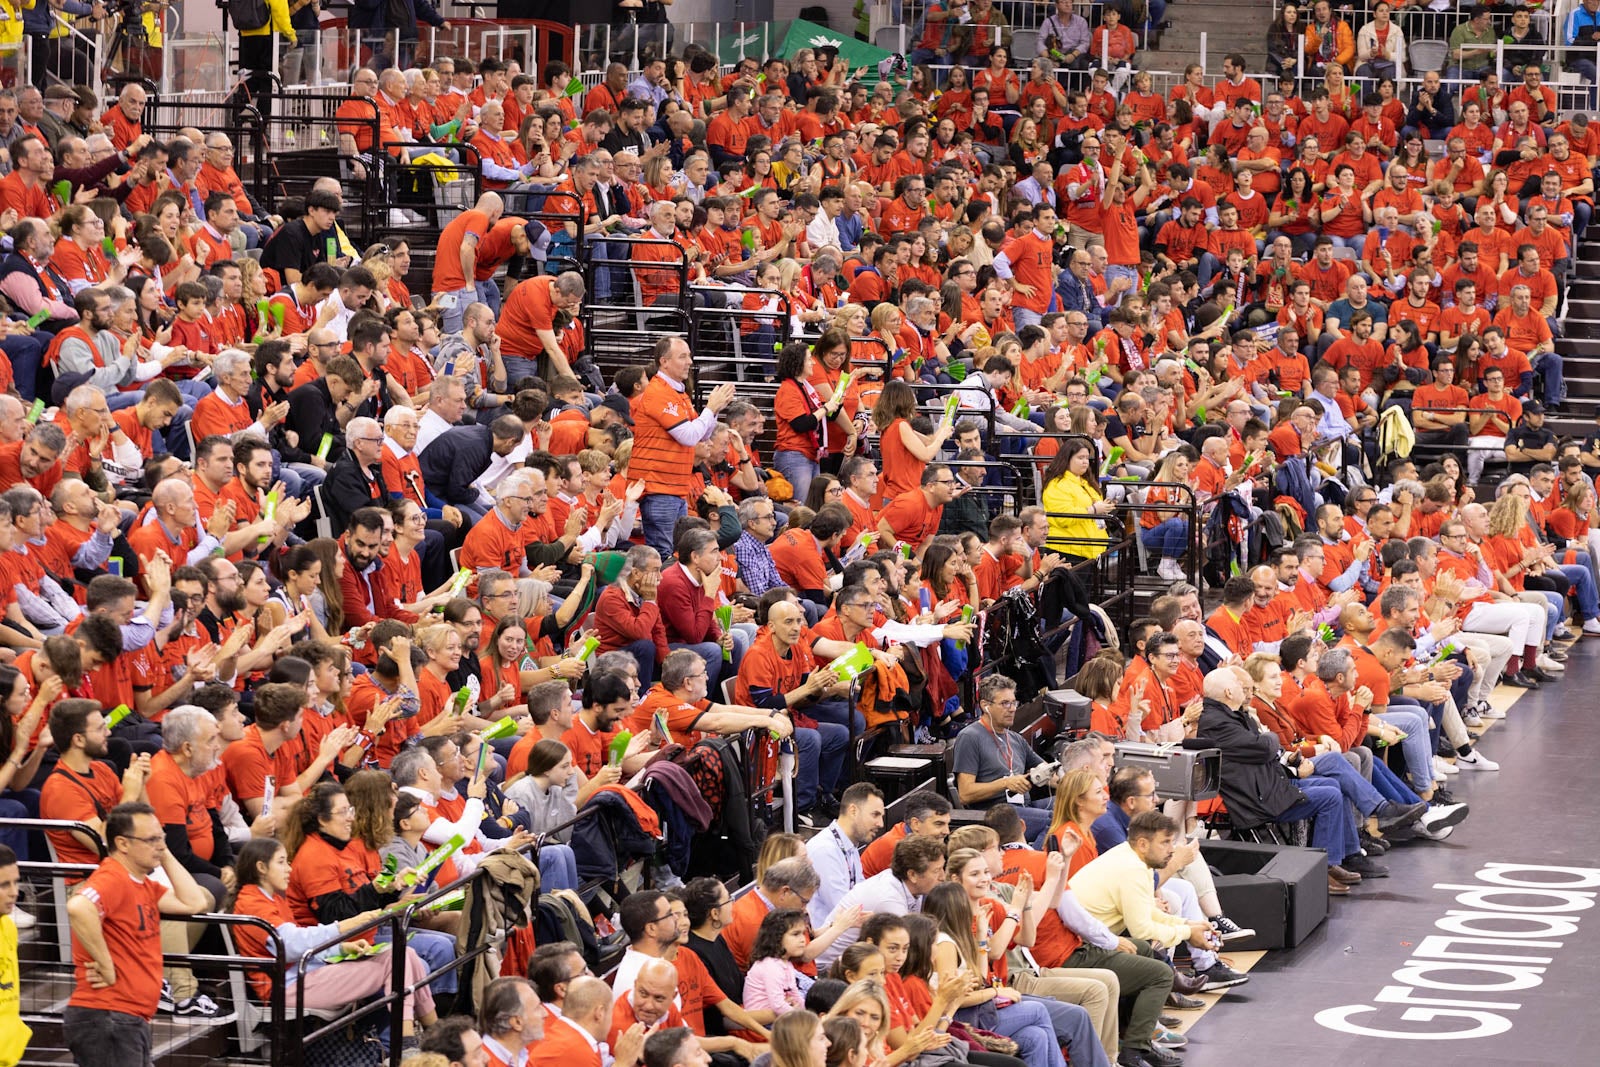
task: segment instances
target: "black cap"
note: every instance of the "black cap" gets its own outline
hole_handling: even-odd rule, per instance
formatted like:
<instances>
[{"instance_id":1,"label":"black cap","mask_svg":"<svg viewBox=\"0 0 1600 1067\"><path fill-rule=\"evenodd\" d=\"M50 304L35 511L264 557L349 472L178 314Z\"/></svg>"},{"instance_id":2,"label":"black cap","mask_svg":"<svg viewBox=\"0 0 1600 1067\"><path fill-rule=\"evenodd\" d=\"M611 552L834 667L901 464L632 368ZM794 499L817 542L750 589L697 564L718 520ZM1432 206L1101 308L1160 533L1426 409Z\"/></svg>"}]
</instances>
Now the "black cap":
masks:
<instances>
[{"instance_id":1,"label":"black cap","mask_svg":"<svg viewBox=\"0 0 1600 1067\"><path fill-rule=\"evenodd\" d=\"M1526 401L1522 407L1522 412L1524 416L1531 415L1541 415L1545 414L1545 408L1539 401Z\"/></svg>"}]
</instances>

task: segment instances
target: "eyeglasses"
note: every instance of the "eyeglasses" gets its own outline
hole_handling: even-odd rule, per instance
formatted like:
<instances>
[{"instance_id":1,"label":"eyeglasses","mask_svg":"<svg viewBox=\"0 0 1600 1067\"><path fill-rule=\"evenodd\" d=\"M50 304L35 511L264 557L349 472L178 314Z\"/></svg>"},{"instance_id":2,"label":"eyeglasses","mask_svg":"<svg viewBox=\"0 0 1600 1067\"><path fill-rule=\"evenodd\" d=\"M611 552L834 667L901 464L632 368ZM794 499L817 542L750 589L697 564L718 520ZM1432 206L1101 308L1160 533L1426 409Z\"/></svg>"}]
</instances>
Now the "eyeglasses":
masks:
<instances>
[{"instance_id":1,"label":"eyeglasses","mask_svg":"<svg viewBox=\"0 0 1600 1067\"><path fill-rule=\"evenodd\" d=\"M129 835L125 839L145 845L153 846L161 843L166 840L164 835L140 836L133 836Z\"/></svg>"},{"instance_id":2,"label":"eyeglasses","mask_svg":"<svg viewBox=\"0 0 1600 1067\"><path fill-rule=\"evenodd\" d=\"M1015 710L1019 705L1015 699L1009 699L1011 700L993 701L989 702L991 707L1001 710Z\"/></svg>"}]
</instances>

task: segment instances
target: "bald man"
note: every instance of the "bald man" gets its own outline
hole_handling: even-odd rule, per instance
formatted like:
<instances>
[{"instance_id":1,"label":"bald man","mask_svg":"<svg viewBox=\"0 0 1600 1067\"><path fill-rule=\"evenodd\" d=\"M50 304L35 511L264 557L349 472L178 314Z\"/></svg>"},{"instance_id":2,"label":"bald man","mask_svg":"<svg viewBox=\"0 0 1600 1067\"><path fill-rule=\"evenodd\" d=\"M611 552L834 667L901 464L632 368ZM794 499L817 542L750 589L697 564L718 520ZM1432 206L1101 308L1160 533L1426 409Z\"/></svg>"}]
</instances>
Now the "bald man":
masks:
<instances>
[{"instance_id":1,"label":"bald man","mask_svg":"<svg viewBox=\"0 0 1600 1067\"><path fill-rule=\"evenodd\" d=\"M1362 876L1341 866L1347 858L1359 853L1359 840L1351 806L1344 800L1339 785L1330 779L1310 777L1315 769L1311 761L1293 754L1286 760L1275 735L1258 729L1248 714L1249 693L1239 671L1223 666L1207 674L1203 681L1203 702L1197 737L1207 746L1221 749L1223 775L1220 790L1231 816L1244 828L1312 819L1312 846L1327 852L1329 894L1349 895L1351 885L1362 882ZM1299 779L1296 783L1283 775L1284 765Z\"/></svg>"},{"instance_id":2,"label":"bald man","mask_svg":"<svg viewBox=\"0 0 1600 1067\"><path fill-rule=\"evenodd\" d=\"M635 978L632 990L624 997L617 999L613 1007L607 1041L614 1047L618 1046L624 1034L640 1023L647 1031L684 1026L684 1021L674 1002L678 996L678 980L676 968L667 960L651 959L643 965Z\"/></svg>"},{"instance_id":3,"label":"bald man","mask_svg":"<svg viewBox=\"0 0 1600 1067\"><path fill-rule=\"evenodd\" d=\"M573 979L568 985L559 1016L551 1014L546 1018L544 1039L530 1050L528 1067L602 1067L604 1046L610 1030L612 1017L612 991L602 979L586 976ZM613 1067L636 1067L642 1055L646 1029L643 1023L636 1022L616 1037L616 1047L610 1051L614 1059Z\"/></svg>"}]
</instances>

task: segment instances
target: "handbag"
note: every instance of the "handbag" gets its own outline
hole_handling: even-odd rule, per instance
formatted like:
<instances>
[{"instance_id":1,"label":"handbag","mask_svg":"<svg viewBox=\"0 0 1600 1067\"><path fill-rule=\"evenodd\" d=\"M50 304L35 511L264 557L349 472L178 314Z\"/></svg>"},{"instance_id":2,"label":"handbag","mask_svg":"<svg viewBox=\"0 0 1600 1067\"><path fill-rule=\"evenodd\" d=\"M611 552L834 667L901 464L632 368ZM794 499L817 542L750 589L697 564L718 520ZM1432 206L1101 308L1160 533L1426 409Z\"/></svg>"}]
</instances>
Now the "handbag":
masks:
<instances>
[{"instance_id":1,"label":"handbag","mask_svg":"<svg viewBox=\"0 0 1600 1067\"><path fill-rule=\"evenodd\" d=\"M1019 1046L1014 1040L989 1030L957 1021L951 1021L947 1032L957 1039L966 1043L970 1050L1013 1056L1018 1054Z\"/></svg>"}]
</instances>

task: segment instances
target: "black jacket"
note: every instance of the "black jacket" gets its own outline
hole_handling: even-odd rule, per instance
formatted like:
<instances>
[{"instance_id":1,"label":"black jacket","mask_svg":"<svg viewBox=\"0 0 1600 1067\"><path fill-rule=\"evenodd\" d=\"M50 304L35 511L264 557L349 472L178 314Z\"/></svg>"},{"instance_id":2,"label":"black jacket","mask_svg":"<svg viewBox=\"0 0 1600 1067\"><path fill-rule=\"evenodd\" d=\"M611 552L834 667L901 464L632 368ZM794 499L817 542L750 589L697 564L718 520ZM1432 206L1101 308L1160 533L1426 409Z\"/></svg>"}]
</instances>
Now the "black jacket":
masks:
<instances>
[{"instance_id":1,"label":"black jacket","mask_svg":"<svg viewBox=\"0 0 1600 1067\"><path fill-rule=\"evenodd\" d=\"M1258 730L1246 711L1228 708L1219 701L1205 698L1196 738L1205 747L1218 748L1221 753L1221 794L1234 824L1244 829L1277 821L1281 814L1304 799L1304 794L1293 784L1280 760L1282 751L1274 734Z\"/></svg>"},{"instance_id":2,"label":"black jacket","mask_svg":"<svg viewBox=\"0 0 1600 1067\"><path fill-rule=\"evenodd\" d=\"M362 473L354 455L348 452L329 471L322 489L323 499L335 531L346 529L350 515L361 507L385 505L388 499L388 491L383 479L381 464L376 464L368 469L370 478Z\"/></svg>"},{"instance_id":3,"label":"black jacket","mask_svg":"<svg viewBox=\"0 0 1600 1067\"><path fill-rule=\"evenodd\" d=\"M286 431L293 431L297 436L296 448L308 457L317 453L324 434L331 434L333 440L325 460L331 464L336 463L344 456L343 432L336 418L336 406L331 397L325 375L288 392L289 411L282 425Z\"/></svg>"},{"instance_id":4,"label":"black jacket","mask_svg":"<svg viewBox=\"0 0 1600 1067\"><path fill-rule=\"evenodd\" d=\"M427 491L447 503L454 505L475 503L480 493L472 484L487 470L493 455L491 426L486 424L451 427L433 440L419 456L419 465Z\"/></svg>"}]
</instances>

